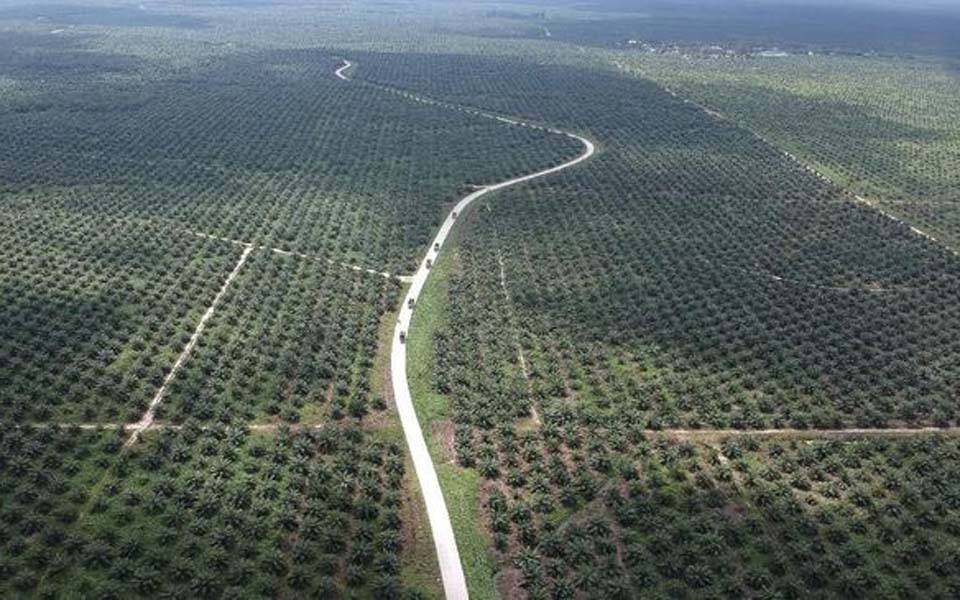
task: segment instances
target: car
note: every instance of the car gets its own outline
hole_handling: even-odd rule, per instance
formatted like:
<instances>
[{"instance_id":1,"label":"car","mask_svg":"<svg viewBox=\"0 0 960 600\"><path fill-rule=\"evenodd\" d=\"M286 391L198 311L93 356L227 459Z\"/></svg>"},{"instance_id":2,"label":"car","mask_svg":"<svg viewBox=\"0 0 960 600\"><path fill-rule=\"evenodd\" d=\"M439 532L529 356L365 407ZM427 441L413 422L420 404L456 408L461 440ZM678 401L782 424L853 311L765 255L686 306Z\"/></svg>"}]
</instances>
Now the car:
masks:
<instances>
[{"instance_id":1,"label":"car","mask_svg":"<svg viewBox=\"0 0 960 600\"><path fill-rule=\"evenodd\" d=\"M406 335L405 331L401 330L399 334L399 337L400 343L405 343Z\"/></svg>"},{"instance_id":2,"label":"car","mask_svg":"<svg viewBox=\"0 0 960 600\"><path fill-rule=\"evenodd\" d=\"M412 298L409 298L407 303L408 307L408 308L413 309L413 308L415 304L415 299L411 297Z\"/></svg>"}]
</instances>

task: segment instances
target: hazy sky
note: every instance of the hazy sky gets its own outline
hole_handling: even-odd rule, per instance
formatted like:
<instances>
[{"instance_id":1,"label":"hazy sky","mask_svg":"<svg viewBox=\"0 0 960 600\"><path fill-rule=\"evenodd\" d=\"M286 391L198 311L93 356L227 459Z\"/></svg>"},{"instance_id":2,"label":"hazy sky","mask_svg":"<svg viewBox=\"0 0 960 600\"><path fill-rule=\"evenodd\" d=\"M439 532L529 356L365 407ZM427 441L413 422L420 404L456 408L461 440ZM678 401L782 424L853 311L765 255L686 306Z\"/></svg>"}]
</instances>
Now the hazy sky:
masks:
<instances>
[{"instance_id":1,"label":"hazy sky","mask_svg":"<svg viewBox=\"0 0 960 600\"><path fill-rule=\"evenodd\" d=\"M945 8L960 9L960 0L671 0L636 0L637 7L642 8L644 4L677 5L701 5L713 7L722 7L726 5L734 5L799 6L821 6L830 7L869 6L902 10L928 10L932 8L941 9ZM586 0L583 4L605 4L609 2L615 2L623 6L623 0ZM562 0L561 4L577 4L576 0ZM552 0L539 0L538 4L550 5Z\"/></svg>"}]
</instances>

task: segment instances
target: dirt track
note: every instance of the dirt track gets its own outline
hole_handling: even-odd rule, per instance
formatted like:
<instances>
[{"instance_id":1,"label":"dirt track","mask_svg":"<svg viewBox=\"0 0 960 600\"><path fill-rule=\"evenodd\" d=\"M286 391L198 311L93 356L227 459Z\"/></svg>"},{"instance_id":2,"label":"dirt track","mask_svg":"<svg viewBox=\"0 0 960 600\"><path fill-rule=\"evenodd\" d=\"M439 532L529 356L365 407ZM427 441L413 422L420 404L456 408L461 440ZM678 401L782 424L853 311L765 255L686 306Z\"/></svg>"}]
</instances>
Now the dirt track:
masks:
<instances>
[{"instance_id":1,"label":"dirt track","mask_svg":"<svg viewBox=\"0 0 960 600\"><path fill-rule=\"evenodd\" d=\"M409 333L413 310L408 301L418 298L430 273L427 262L436 261L458 216L477 199L494 192L571 168L594 155L596 148L593 142L581 136L501 116L436 101L406 92L389 90L416 102L465 112L483 118L492 119L508 125L533 128L578 140L585 148L580 155L559 165L497 183L481 186L460 200L450 212L428 249L416 272L410 279L410 288L403 301L394 334L391 352L391 375L396 404L425 502L437 553L446 597L452 600L468 599L466 583L458 550L449 515L436 472L417 417L407 381L406 364L406 344L400 341L401 332ZM353 65L347 60L334 74L341 80L351 81L342 73Z\"/></svg>"}]
</instances>

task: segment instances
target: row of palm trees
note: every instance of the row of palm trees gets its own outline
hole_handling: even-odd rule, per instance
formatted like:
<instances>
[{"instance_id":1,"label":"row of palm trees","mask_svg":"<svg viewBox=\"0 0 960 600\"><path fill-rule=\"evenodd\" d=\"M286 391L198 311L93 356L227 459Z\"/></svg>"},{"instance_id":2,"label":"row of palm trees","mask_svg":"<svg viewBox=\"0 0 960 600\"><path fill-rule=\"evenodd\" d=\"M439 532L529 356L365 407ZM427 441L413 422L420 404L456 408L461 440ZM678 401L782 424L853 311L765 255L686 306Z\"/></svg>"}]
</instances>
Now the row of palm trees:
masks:
<instances>
[{"instance_id":1,"label":"row of palm trees","mask_svg":"<svg viewBox=\"0 0 960 600\"><path fill-rule=\"evenodd\" d=\"M619 597L633 597L637 594L672 597L776 595L795 599L809 595L951 595L960 589L960 563L955 549L960 533L960 516L955 505L943 504L940 483L960 457L960 448L952 437L920 436L913 440L889 439L808 443L730 439L715 447L659 441L640 460L640 476L607 478L598 502L569 513L531 511L523 490L491 491L486 510L497 548L506 564L518 570L523 586L530 597L591 595L599 591Z\"/></svg>"},{"instance_id":2,"label":"row of palm trees","mask_svg":"<svg viewBox=\"0 0 960 600\"><path fill-rule=\"evenodd\" d=\"M0 331L7 342L0 351L0 385L3 389L0 413L15 420L124 420L140 413L195 326L196 312L208 304L236 256L233 248L169 231L147 231L130 221L117 221L100 228L89 218L38 208L24 215L26 222L10 233L19 243L4 255L5 287L10 297L0 313ZM37 231L45 233L32 240Z\"/></svg>"},{"instance_id":3,"label":"row of palm trees","mask_svg":"<svg viewBox=\"0 0 960 600\"><path fill-rule=\"evenodd\" d=\"M298 422L304 410L326 405L331 417L361 417L372 408L371 375L380 319L396 300L397 282L318 262L263 254L254 254L231 289L180 376L175 380L161 416L180 422L192 417L210 421L227 412L243 421L267 415L278 416L285 422Z\"/></svg>"},{"instance_id":4,"label":"row of palm trees","mask_svg":"<svg viewBox=\"0 0 960 600\"><path fill-rule=\"evenodd\" d=\"M121 454L122 438L118 432L57 428L4 428L0 436L0 525L4 533L1 565L3 594L151 596L163 593L226 596L261 594L290 597L319 591L342 594L345 586L396 596L403 590L399 582L404 470L402 446L375 440L356 425L295 432L283 428L274 435L249 434L235 427L208 428L193 420L182 428L150 435L130 453Z\"/></svg>"}]
</instances>

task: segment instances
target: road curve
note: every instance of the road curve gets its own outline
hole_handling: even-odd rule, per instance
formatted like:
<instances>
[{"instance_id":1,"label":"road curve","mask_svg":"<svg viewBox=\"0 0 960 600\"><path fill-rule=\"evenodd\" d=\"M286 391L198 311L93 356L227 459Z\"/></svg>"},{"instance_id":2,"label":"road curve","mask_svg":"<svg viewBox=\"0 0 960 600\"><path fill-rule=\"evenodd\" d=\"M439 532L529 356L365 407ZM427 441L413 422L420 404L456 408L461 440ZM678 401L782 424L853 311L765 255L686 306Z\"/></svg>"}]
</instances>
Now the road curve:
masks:
<instances>
[{"instance_id":1,"label":"road curve","mask_svg":"<svg viewBox=\"0 0 960 600\"><path fill-rule=\"evenodd\" d=\"M349 78L345 76L344 72L352 66L351 62L347 60L344 60L344 64L335 71L335 76L340 79L345 81L349 81Z\"/></svg>"},{"instance_id":2,"label":"road curve","mask_svg":"<svg viewBox=\"0 0 960 600\"><path fill-rule=\"evenodd\" d=\"M583 152L575 158L556 166L498 183L483 186L461 199L450 212L429 247L416 272L411 278L409 291L403 300L393 336L391 352L391 380L396 405L423 495L437 553L445 595L448 600L467 600L468 594L465 579L453 530L438 478L417 417L408 384L406 346L400 339L401 332L407 332L408 337L413 310L409 302L418 298L430 273L427 261L435 263L458 217L471 203L487 194L565 170L590 158L596 151L594 143L581 136L487 113L470 110L472 114L517 126L532 127L578 140L584 147ZM343 72L353 64L347 60L335 73L338 78L349 81ZM435 101L407 94L403 94L415 100L440 105Z\"/></svg>"}]
</instances>

